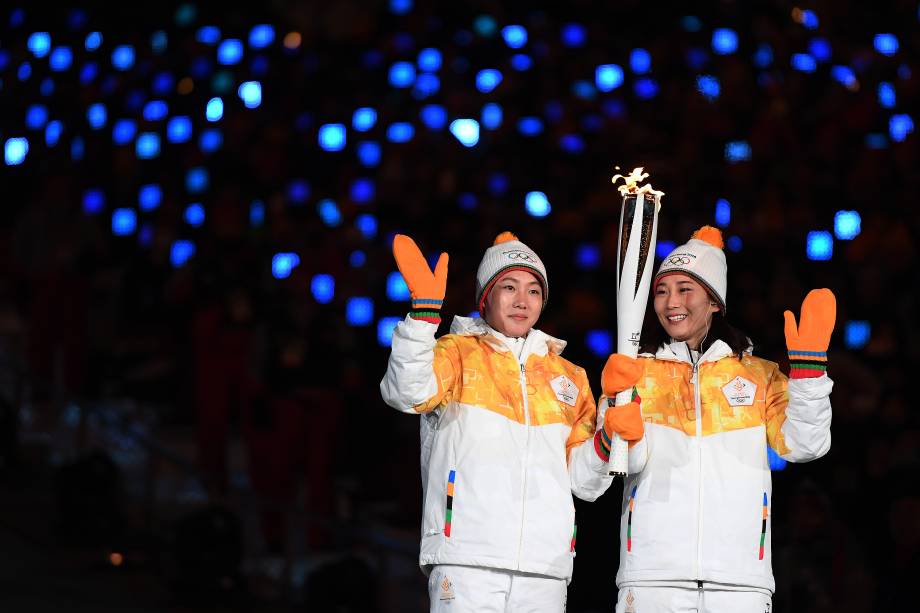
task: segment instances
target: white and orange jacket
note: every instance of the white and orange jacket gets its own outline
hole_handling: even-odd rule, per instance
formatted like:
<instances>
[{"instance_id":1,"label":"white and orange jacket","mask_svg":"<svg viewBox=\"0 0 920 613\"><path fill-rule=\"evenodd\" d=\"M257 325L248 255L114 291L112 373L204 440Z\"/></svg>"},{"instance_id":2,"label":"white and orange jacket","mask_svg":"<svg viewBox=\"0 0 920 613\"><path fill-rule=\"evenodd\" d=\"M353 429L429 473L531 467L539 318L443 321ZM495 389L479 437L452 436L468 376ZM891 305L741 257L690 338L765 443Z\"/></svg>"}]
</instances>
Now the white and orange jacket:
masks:
<instances>
[{"instance_id":1,"label":"white and orange jacket","mask_svg":"<svg viewBox=\"0 0 920 613\"><path fill-rule=\"evenodd\" d=\"M571 579L575 544L575 516L572 495L592 501L607 489L611 480L594 444L596 408L585 371L559 356L566 343L533 328L524 342L520 360L481 318L455 317L449 334L435 340L436 325L408 317L394 329L391 355L380 388L385 403L405 413L421 414L421 466L424 505L419 563L426 575L434 564L450 564L497 568Z\"/></svg>"},{"instance_id":2,"label":"white and orange jacket","mask_svg":"<svg viewBox=\"0 0 920 613\"><path fill-rule=\"evenodd\" d=\"M620 562L616 580L618 586L650 584L698 586L698 582L722 584L726 588L774 592L774 582L771 565L771 476L767 452L768 445L787 461L803 462L822 457L830 448L831 405L829 397L833 384L826 374L816 378L788 380L775 363L751 356L750 348L740 360L722 340L716 340L695 362L685 342L662 345L655 355L640 354L645 370L637 385L646 434L629 452L629 476L624 485L620 538Z\"/></svg>"}]
</instances>

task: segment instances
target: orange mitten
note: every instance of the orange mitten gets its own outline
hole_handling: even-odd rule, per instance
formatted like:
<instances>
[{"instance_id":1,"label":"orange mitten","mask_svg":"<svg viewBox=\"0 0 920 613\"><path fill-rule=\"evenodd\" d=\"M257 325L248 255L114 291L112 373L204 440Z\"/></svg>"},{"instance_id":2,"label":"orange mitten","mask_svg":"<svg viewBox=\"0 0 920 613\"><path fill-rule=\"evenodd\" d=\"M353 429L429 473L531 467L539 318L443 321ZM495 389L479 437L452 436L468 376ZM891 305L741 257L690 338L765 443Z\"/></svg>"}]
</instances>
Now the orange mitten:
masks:
<instances>
[{"instance_id":1,"label":"orange mitten","mask_svg":"<svg viewBox=\"0 0 920 613\"><path fill-rule=\"evenodd\" d=\"M602 372L602 391L607 397L613 398L620 392L634 386L638 381L643 370L643 364L636 359L619 353L613 353L609 357Z\"/></svg>"},{"instance_id":2,"label":"orange mitten","mask_svg":"<svg viewBox=\"0 0 920 613\"><path fill-rule=\"evenodd\" d=\"M797 326L794 314L788 310L784 312L786 342L790 363L790 378L818 377L825 373L827 366L827 350L836 320L836 300L832 291L826 288L811 290L802 303L799 322Z\"/></svg>"},{"instance_id":3,"label":"orange mitten","mask_svg":"<svg viewBox=\"0 0 920 613\"><path fill-rule=\"evenodd\" d=\"M414 318L436 323L440 323L440 311L446 291L448 261L449 257L447 253L442 253L432 273L424 257L415 242L408 236L397 234L393 242L393 253L398 267L408 287L412 301L412 309L409 314Z\"/></svg>"},{"instance_id":4,"label":"orange mitten","mask_svg":"<svg viewBox=\"0 0 920 613\"><path fill-rule=\"evenodd\" d=\"M641 398L634 392L633 401L621 406L610 406L604 416L604 426L595 435L595 450L600 458L605 462L609 461L610 451L614 434L618 434L622 439L627 441L631 449L644 435L644 425L640 409Z\"/></svg>"}]
</instances>

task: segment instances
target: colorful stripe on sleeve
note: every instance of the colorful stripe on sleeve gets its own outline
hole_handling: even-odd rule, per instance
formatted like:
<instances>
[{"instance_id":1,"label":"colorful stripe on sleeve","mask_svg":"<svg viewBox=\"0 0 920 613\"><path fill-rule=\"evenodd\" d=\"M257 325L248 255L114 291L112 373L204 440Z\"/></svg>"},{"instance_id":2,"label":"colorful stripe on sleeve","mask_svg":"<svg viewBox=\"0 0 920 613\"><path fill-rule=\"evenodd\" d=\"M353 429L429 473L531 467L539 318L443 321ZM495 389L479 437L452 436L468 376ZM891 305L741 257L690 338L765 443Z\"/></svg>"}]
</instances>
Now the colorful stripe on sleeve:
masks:
<instances>
[{"instance_id":1,"label":"colorful stripe on sleeve","mask_svg":"<svg viewBox=\"0 0 920 613\"><path fill-rule=\"evenodd\" d=\"M447 486L446 515L444 533L446 538L450 538L451 534L452 516L452 510L454 493L455 477L455 470L450 470Z\"/></svg>"},{"instance_id":2,"label":"colorful stripe on sleeve","mask_svg":"<svg viewBox=\"0 0 920 613\"><path fill-rule=\"evenodd\" d=\"M790 349L788 353L790 364L790 378L805 378L818 377L825 373L827 369L827 356L826 352L795 350Z\"/></svg>"},{"instance_id":3,"label":"colorful stripe on sleeve","mask_svg":"<svg viewBox=\"0 0 920 613\"><path fill-rule=\"evenodd\" d=\"M765 491L763 497L762 520L762 529L760 537L759 554L759 560L764 560L764 552L768 512L768 496Z\"/></svg>"}]
</instances>

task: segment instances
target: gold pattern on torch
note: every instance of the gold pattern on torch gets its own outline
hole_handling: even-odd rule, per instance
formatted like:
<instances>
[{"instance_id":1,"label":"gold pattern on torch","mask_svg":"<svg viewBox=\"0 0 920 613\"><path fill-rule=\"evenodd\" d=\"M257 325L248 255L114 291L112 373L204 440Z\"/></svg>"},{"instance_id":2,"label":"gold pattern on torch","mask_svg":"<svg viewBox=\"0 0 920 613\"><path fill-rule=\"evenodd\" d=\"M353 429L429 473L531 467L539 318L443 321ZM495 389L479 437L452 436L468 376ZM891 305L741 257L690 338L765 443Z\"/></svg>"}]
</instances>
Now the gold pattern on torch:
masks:
<instances>
[{"instance_id":1,"label":"gold pattern on torch","mask_svg":"<svg viewBox=\"0 0 920 613\"><path fill-rule=\"evenodd\" d=\"M627 175L616 174L612 178L612 183L616 184L619 179L623 179L625 183L617 188L620 193L624 197L629 194L651 194L655 196L658 201L665 193L654 189L650 183L639 187L640 183L649 177L649 173L643 172L645 167L639 167L634 169ZM617 165L614 170L621 170Z\"/></svg>"}]
</instances>

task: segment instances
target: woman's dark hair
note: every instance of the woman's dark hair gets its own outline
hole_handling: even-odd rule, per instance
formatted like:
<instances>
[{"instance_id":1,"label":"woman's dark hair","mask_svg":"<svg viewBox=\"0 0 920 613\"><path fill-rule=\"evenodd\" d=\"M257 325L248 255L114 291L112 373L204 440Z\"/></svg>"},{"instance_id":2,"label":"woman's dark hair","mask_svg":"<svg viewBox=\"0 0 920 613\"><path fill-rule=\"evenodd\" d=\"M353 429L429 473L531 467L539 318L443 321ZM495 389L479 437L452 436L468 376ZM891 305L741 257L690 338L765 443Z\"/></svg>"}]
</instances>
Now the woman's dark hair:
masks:
<instances>
[{"instance_id":1,"label":"woman's dark hair","mask_svg":"<svg viewBox=\"0 0 920 613\"><path fill-rule=\"evenodd\" d=\"M709 331L703 341L700 352L705 352L715 340L720 339L728 345L734 354L741 358L744 352L752 343L746 334L726 321L721 310L713 315ZM667 344L671 340L661 325L654 310L653 300L649 300L649 305L643 323L640 340L639 353L650 353L654 355L662 344Z\"/></svg>"}]
</instances>

